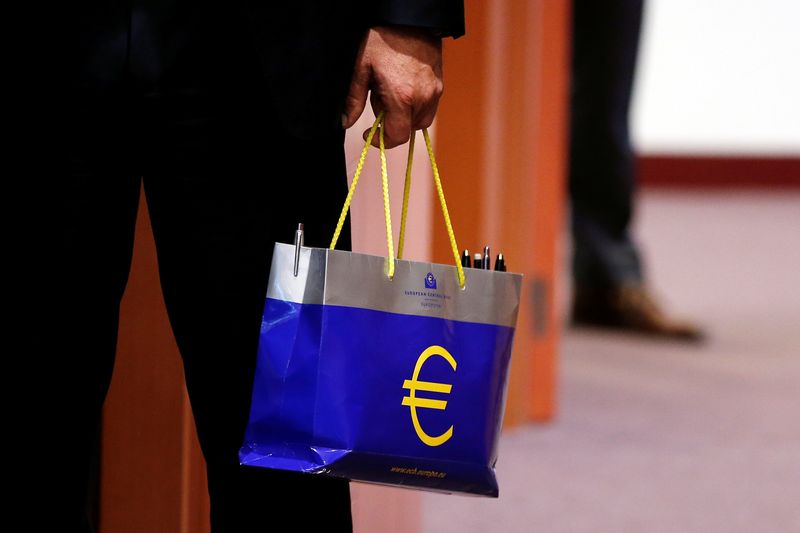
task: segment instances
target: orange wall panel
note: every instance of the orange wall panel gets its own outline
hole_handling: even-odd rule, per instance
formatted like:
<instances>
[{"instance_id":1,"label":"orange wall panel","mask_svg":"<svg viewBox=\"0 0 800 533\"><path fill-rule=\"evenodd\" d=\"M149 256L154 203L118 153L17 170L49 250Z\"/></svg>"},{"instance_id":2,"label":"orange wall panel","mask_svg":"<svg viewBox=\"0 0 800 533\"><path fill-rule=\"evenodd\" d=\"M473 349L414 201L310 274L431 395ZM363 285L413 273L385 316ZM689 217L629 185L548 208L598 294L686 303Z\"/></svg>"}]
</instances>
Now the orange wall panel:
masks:
<instances>
[{"instance_id":1,"label":"orange wall panel","mask_svg":"<svg viewBox=\"0 0 800 533\"><path fill-rule=\"evenodd\" d=\"M171 330L162 298L157 268L155 248L143 194L139 212L131 273L121 308L118 346L114 374L104 412L102 438L99 525L101 533L142 533L202 533L208 530L208 498L205 483L205 470L184 385L182 364Z\"/></svg>"},{"instance_id":2,"label":"orange wall panel","mask_svg":"<svg viewBox=\"0 0 800 533\"><path fill-rule=\"evenodd\" d=\"M515 341L506 420L511 425L528 420L549 420L555 413L556 356L559 326L555 295L559 239L562 228L566 153L569 1L498 0L493 2L467 0L467 36L445 45L445 94L437 121L436 143L451 213L461 247L480 252L484 244L491 245L494 254L502 250L511 270L524 273L521 309ZM434 255L438 262L452 261L444 231L434 231Z\"/></svg>"}]
</instances>

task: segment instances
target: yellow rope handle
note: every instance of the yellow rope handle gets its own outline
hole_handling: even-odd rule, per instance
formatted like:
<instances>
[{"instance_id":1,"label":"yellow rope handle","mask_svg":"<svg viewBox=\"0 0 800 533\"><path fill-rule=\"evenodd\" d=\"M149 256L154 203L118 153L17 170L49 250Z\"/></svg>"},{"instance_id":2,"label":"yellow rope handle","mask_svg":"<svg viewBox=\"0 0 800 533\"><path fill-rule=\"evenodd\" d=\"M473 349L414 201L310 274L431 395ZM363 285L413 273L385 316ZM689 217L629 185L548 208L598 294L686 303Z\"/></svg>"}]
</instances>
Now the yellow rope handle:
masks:
<instances>
[{"instance_id":1,"label":"yellow rope handle","mask_svg":"<svg viewBox=\"0 0 800 533\"><path fill-rule=\"evenodd\" d=\"M358 163L341 212L329 247L330 251L334 249L342 230L344 222L349 211L354 193L364 166L365 160L376 131L380 126L379 137L381 164L382 185L387 236L388 259L387 264L387 273L389 277L393 278L395 265L393 257L394 257L388 185L388 176L385 153L383 130L383 123L384 113L380 111L369 132L364 147L360 155Z\"/></svg>"},{"instance_id":2,"label":"yellow rope handle","mask_svg":"<svg viewBox=\"0 0 800 533\"><path fill-rule=\"evenodd\" d=\"M445 199L444 193L429 134L427 128L424 128L423 134L433 173L433 176L442 211L456 266L459 286L462 290L465 286L465 276L463 267L461 263L456 240Z\"/></svg>"},{"instance_id":3,"label":"yellow rope handle","mask_svg":"<svg viewBox=\"0 0 800 533\"><path fill-rule=\"evenodd\" d=\"M432 144L427 129L423 129L423 134L432 168L434 180L450 242L454 257L457 270L457 276L460 288L465 288L465 276L458 252L458 247L446 203L439 173L432 147ZM410 189L411 179L411 170L413 161L414 143L416 132L413 132L410 139L408 157L405 178L400 230L400 236L398 246L398 259L402 258Z\"/></svg>"},{"instance_id":4,"label":"yellow rope handle","mask_svg":"<svg viewBox=\"0 0 800 533\"><path fill-rule=\"evenodd\" d=\"M386 232L387 245L388 253L386 267L387 265L387 274L390 279L393 278L395 267L390 209L390 201L388 185L388 176L386 159L384 141L384 134L383 111L380 115L379 145L380 151L381 173L382 186Z\"/></svg>"},{"instance_id":5,"label":"yellow rope handle","mask_svg":"<svg viewBox=\"0 0 800 533\"><path fill-rule=\"evenodd\" d=\"M400 231L399 236L397 258L402 259L404 244L406 225L408 207L411 181L411 175L413 160L416 131L412 131L409 142L409 148L405 176L403 198L401 216Z\"/></svg>"},{"instance_id":6,"label":"yellow rope handle","mask_svg":"<svg viewBox=\"0 0 800 533\"><path fill-rule=\"evenodd\" d=\"M351 204L355 189L361 175L369 147L382 117L382 113L375 121L369 132L363 149L362 149L358 163L341 212L330 244L329 249L334 250Z\"/></svg>"},{"instance_id":7,"label":"yellow rope handle","mask_svg":"<svg viewBox=\"0 0 800 533\"><path fill-rule=\"evenodd\" d=\"M364 147L362 151L329 248L333 250L337 242L350 207L356 186L360 177L368 150L376 131L380 126L379 137L382 187L388 252L387 263L387 274L389 278L393 278L395 268L391 221L388 181L388 175L384 144L383 127L384 112L380 112L368 134ZM423 134L433 173L433 177L440 203L457 271L459 287L463 289L465 285L465 273L460 261L457 243L446 203L438 167L427 128L424 128ZM404 187L400 232L397 258L401 259L403 249L409 199L415 135L415 131L410 139Z\"/></svg>"}]
</instances>

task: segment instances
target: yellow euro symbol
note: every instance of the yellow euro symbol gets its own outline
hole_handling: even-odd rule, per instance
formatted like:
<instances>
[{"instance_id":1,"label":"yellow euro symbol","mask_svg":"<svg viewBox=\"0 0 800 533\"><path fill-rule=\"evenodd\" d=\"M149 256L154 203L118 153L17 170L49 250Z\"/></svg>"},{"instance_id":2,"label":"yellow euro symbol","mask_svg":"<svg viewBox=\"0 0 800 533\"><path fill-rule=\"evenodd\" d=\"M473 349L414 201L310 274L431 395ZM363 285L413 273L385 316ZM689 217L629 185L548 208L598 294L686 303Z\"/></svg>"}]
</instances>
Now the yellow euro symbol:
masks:
<instances>
[{"instance_id":1,"label":"yellow euro symbol","mask_svg":"<svg viewBox=\"0 0 800 533\"><path fill-rule=\"evenodd\" d=\"M409 390L409 395L402 398L402 405L409 406L414 427L419 438L428 446L438 446L449 440L453 433L453 426L439 436L433 437L425 433L420 424L416 408L425 408L441 410L446 410L447 401L416 397L416 391L437 392L447 394L451 393L452 385L418 380L419 374L423 365L430 357L437 355L445 359L455 372L458 363L444 347L434 345L427 348L418 357L411 380L404 380L403 388Z\"/></svg>"}]
</instances>

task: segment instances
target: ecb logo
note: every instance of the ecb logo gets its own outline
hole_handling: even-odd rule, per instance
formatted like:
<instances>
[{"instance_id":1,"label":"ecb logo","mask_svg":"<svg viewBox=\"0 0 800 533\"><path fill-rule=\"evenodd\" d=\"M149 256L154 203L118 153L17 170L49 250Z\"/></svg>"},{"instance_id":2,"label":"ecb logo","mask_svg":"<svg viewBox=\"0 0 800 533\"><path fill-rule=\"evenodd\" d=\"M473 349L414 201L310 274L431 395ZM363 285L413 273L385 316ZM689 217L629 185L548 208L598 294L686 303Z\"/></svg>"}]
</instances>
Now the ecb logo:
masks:
<instances>
[{"instance_id":1,"label":"ecb logo","mask_svg":"<svg viewBox=\"0 0 800 533\"><path fill-rule=\"evenodd\" d=\"M458 363L444 347L434 345L429 347L422 352L418 358L412 376L411 380L404 380L402 389L409 389L409 395L402 398L402 405L409 406L413 424L418 436L423 443L429 446L438 446L448 441L453 436L453 426L451 425L447 431L437 436L430 436L422 429L417 412L417 408L423 408L441 410L446 410L447 401L427 398L420 398L416 396L417 391L433 392L437 393L450 394L453 385L443 383L419 381L419 374L425 362L432 356L439 356L446 360L455 372Z\"/></svg>"},{"instance_id":2,"label":"ecb logo","mask_svg":"<svg viewBox=\"0 0 800 533\"><path fill-rule=\"evenodd\" d=\"M426 276L425 275L424 285L426 289L435 289L437 288L437 284L436 279L432 273L428 272Z\"/></svg>"}]
</instances>

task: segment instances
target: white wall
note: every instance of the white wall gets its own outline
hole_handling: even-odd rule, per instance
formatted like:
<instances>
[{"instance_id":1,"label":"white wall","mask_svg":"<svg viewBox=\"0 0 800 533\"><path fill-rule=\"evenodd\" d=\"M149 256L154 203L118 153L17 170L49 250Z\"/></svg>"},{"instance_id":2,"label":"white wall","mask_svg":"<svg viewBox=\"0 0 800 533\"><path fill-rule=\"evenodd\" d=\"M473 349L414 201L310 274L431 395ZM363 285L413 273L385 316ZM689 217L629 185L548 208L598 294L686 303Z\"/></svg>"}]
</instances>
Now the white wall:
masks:
<instances>
[{"instance_id":1,"label":"white wall","mask_svg":"<svg viewBox=\"0 0 800 533\"><path fill-rule=\"evenodd\" d=\"M800 0L649 0L646 9L632 111L633 140L641 153L771 154L800 155Z\"/></svg>"}]
</instances>

